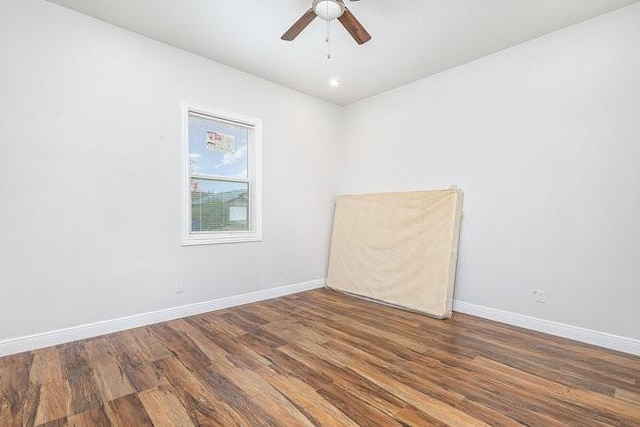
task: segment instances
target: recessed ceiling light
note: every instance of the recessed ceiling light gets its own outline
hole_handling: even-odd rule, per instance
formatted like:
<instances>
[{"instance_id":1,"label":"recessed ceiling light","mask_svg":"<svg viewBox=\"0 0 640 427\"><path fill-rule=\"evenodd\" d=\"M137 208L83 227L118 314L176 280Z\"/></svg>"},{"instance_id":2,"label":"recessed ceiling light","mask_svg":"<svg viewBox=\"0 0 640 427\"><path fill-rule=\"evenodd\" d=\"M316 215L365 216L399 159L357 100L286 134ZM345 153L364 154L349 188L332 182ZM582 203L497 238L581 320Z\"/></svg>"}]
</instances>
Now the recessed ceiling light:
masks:
<instances>
[{"instance_id":1,"label":"recessed ceiling light","mask_svg":"<svg viewBox=\"0 0 640 427\"><path fill-rule=\"evenodd\" d=\"M332 79L329 81L329 85L333 87L335 87L339 86L341 82L337 79Z\"/></svg>"}]
</instances>

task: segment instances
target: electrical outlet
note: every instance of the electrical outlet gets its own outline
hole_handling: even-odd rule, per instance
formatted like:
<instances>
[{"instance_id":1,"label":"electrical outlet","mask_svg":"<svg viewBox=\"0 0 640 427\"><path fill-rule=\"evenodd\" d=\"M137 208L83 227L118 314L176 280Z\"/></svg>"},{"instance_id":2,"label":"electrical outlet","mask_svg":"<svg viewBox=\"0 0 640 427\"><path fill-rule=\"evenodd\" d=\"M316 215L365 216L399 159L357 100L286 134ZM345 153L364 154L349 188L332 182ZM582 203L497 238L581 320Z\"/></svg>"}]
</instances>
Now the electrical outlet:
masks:
<instances>
[{"instance_id":1,"label":"electrical outlet","mask_svg":"<svg viewBox=\"0 0 640 427\"><path fill-rule=\"evenodd\" d=\"M534 297L536 302L539 303L546 303L546 293L545 291L540 289L536 289L533 293L534 293Z\"/></svg>"},{"instance_id":2,"label":"electrical outlet","mask_svg":"<svg viewBox=\"0 0 640 427\"><path fill-rule=\"evenodd\" d=\"M179 294L184 292L184 288L183 281L179 279L176 279L174 283L174 292L175 294Z\"/></svg>"}]
</instances>

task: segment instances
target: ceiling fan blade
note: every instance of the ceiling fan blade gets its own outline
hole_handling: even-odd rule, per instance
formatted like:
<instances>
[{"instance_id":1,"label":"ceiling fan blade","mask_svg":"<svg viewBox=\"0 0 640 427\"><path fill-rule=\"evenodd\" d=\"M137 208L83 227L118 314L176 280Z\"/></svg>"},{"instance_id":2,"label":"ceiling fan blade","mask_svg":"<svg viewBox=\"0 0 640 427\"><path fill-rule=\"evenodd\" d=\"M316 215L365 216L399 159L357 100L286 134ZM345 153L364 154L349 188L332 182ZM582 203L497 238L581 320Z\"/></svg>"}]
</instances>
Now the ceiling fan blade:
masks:
<instances>
[{"instance_id":1,"label":"ceiling fan blade","mask_svg":"<svg viewBox=\"0 0 640 427\"><path fill-rule=\"evenodd\" d=\"M305 29L317 16L313 10L314 9L310 9L298 19L281 37L282 40L291 41L295 39L299 35L301 31Z\"/></svg>"},{"instance_id":2,"label":"ceiling fan blade","mask_svg":"<svg viewBox=\"0 0 640 427\"><path fill-rule=\"evenodd\" d=\"M356 41L359 45L365 43L372 38L362 25L349 10L345 8L344 13L338 18L341 23L349 33Z\"/></svg>"}]
</instances>

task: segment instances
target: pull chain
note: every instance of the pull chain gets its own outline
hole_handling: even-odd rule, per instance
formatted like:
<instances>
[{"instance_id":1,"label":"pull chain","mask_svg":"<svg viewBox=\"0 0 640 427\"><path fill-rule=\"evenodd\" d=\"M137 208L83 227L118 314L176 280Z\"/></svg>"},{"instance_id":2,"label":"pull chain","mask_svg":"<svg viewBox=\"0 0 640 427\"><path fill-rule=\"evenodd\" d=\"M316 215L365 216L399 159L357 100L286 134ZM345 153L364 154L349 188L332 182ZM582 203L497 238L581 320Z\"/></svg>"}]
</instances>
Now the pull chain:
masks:
<instances>
[{"instance_id":1,"label":"pull chain","mask_svg":"<svg viewBox=\"0 0 640 427\"><path fill-rule=\"evenodd\" d=\"M330 29L330 20L327 20L327 29L325 41L327 45L327 59L329 60L331 57L331 49L330 34L331 36ZM329 12L328 7L329 9L329 2L326 2L327 6L327 16Z\"/></svg>"}]
</instances>

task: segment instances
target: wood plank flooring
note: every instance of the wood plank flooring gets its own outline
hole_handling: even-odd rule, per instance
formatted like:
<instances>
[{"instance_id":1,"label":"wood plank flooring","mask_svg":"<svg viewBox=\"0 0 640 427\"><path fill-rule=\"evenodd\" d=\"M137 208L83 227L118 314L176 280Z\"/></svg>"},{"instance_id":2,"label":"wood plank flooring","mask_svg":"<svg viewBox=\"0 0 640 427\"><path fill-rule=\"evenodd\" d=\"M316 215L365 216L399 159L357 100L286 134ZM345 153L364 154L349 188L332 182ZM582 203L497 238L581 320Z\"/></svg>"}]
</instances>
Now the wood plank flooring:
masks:
<instances>
[{"instance_id":1,"label":"wood plank flooring","mask_svg":"<svg viewBox=\"0 0 640 427\"><path fill-rule=\"evenodd\" d=\"M0 426L231 426L235 425L298 426L442 426L520 425L543 426L567 425L584 426L611 425L640 426L640 358L455 313L453 319L440 321L325 290L317 290L21 354L0 358Z\"/></svg>"}]
</instances>

